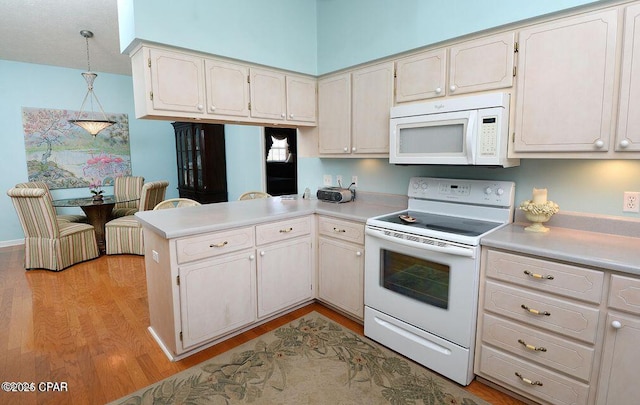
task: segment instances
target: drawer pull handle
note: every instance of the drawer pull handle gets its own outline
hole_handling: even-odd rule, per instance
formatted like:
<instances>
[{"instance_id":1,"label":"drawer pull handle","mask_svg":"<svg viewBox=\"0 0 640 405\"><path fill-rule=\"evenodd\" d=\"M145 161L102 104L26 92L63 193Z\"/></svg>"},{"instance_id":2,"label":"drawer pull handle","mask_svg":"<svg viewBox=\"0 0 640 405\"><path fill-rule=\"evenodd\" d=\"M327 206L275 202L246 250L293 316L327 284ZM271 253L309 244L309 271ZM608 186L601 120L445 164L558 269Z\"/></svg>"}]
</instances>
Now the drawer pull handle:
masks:
<instances>
[{"instance_id":1,"label":"drawer pull handle","mask_svg":"<svg viewBox=\"0 0 640 405\"><path fill-rule=\"evenodd\" d=\"M532 385L543 386L543 383L539 381L533 381L527 378L523 377L520 373L516 372L515 371L515 375L522 381L528 384Z\"/></svg>"},{"instance_id":2,"label":"drawer pull handle","mask_svg":"<svg viewBox=\"0 0 640 405\"><path fill-rule=\"evenodd\" d=\"M522 308L531 313L537 315L542 315L549 316L551 315L550 312L546 311L541 311L531 308L530 308L524 304L521 304L521 308Z\"/></svg>"},{"instance_id":3,"label":"drawer pull handle","mask_svg":"<svg viewBox=\"0 0 640 405\"><path fill-rule=\"evenodd\" d=\"M334 227L333 230L334 232L339 233L344 233L347 231L344 229L342 229Z\"/></svg>"},{"instance_id":4,"label":"drawer pull handle","mask_svg":"<svg viewBox=\"0 0 640 405\"><path fill-rule=\"evenodd\" d=\"M518 343L522 344L524 346L528 349L534 351L546 352L547 350L546 348L542 347L538 347L528 344L523 340L522 339L518 339Z\"/></svg>"},{"instance_id":5,"label":"drawer pull handle","mask_svg":"<svg viewBox=\"0 0 640 405\"><path fill-rule=\"evenodd\" d=\"M279 232L282 233L288 233L294 230L292 229L294 228L290 227L285 229L280 229Z\"/></svg>"},{"instance_id":6,"label":"drawer pull handle","mask_svg":"<svg viewBox=\"0 0 640 405\"><path fill-rule=\"evenodd\" d=\"M210 244L209 247L223 247L227 245L228 243L228 241L225 241L220 243L214 244Z\"/></svg>"},{"instance_id":7,"label":"drawer pull handle","mask_svg":"<svg viewBox=\"0 0 640 405\"><path fill-rule=\"evenodd\" d=\"M554 276L550 275L544 275L533 273L527 270L524 270L524 274L529 276L533 278L540 279L553 280L554 278Z\"/></svg>"}]
</instances>

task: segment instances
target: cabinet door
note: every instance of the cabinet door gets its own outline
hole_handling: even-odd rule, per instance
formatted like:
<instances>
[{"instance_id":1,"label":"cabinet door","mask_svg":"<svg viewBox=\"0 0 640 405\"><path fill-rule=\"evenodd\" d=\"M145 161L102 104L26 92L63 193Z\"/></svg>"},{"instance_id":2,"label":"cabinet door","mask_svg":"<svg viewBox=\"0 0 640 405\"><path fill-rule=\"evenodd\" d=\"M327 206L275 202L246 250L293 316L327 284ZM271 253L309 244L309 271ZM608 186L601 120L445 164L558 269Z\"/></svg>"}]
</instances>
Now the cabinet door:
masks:
<instances>
[{"instance_id":1,"label":"cabinet door","mask_svg":"<svg viewBox=\"0 0 640 405\"><path fill-rule=\"evenodd\" d=\"M625 16L623 52L618 127L615 149L619 151L640 151L640 4L627 7Z\"/></svg>"},{"instance_id":2,"label":"cabinet door","mask_svg":"<svg viewBox=\"0 0 640 405\"><path fill-rule=\"evenodd\" d=\"M396 102L399 103L437 97L441 97L445 95L446 66L446 50L444 48L426 52L400 59L396 63Z\"/></svg>"},{"instance_id":3,"label":"cabinet door","mask_svg":"<svg viewBox=\"0 0 640 405\"><path fill-rule=\"evenodd\" d=\"M513 31L497 35L461 43L450 48L449 83L447 90L448 94L459 94L511 87L513 83L514 49L515 35Z\"/></svg>"},{"instance_id":4,"label":"cabinet door","mask_svg":"<svg viewBox=\"0 0 640 405\"><path fill-rule=\"evenodd\" d=\"M348 73L321 79L318 83L318 108L319 118L318 122L319 144L319 154L325 154L350 153L351 145L351 75Z\"/></svg>"},{"instance_id":5,"label":"cabinet door","mask_svg":"<svg viewBox=\"0 0 640 405\"><path fill-rule=\"evenodd\" d=\"M276 244L265 247L259 249L257 282L258 286L258 317L260 318L268 316L286 308L305 301L311 299L313 294L311 274L312 270L311 237L306 237Z\"/></svg>"},{"instance_id":6,"label":"cabinet door","mask_svg":"<svg viewBox=\"0 0 640 405\"><path fill-rule=\"evenodd\" d=\"M281 73L264 69L252 69L250 71L250 80L251 116L257 118L266 118L276 120L284 120L286 115L286 96L285 75Z\"/></svg>"},{"instance_id":7,"label":"cabinet door","mask_svg":"<svg viewBox=\"0 0 640 405\"><path fill-rule=\"evenodd\" d=\"M256 318L255 291L256 286L255 265L255 257L253 251L246 251L242 253L222 256L218 258L180 267L180 304L183 348L187 348L215 338L254 322Z\"/></svg>"},{"instance_id":8,"label":"cabinet door","mask_svg":"<svg viewBox=\"0 0 640 405\"><path fill-rule=\"evenodd\" d=\"M286 76L286 83L287 120L293 121L316 122L316 79L294 76Z\"/></svg>"},{"instance_id":9,"label":"cabinet door","mask_svg":"<svg viewBox=\"0 0 640 405\"><path fill-rule=\"evenodd\" d=\"M603 152L608 150L611 131L615 68L617 22L618 12L614 9L565 19L547 24L540 24L520 32L517 85L518 90L515 106L515 129L514 152Z\"/></svg>"},{"instance_id":10,"label":"cabinet door","mask_svg":"<svg viewBox=\"0 0 640 405\"><path fill-rule=\"evenodd\" d=\"M205 99L205 84L203 59L189 55L150 48L150 67L152 87L152 98L153 108L159 110L199 113L204 113Z\"/></svg>"},{"instance_id":11,"label":"cabinet door","mask_svg":"<svg viewBox=\"0 0 640 405\"><path fill-rule=\"evenodd\" d=\"M380 154L389 152L389 127L390 111L393 101L393 61L380 64L357 70L352 73L353 86L352 91L352 143L351 152L359 154Z\"/></svg>"},{"instance_id":12,"label":"cabinet door","mask_svg":"<svg viewBox=\"0 0 640 405\"><path fill-rule=\"evenodd\" d=\"M364 315L364 288L363 284L364 266L364 250L362 246L354 245L333 239L320 237L318 245L319 262L319 279L318 294L319 298L362 319Z\"/></svg>"},{"instance_id":13,"label":"cabinet door","mask_svg":"<svg viewBox=\"0 0 640 405\"><path fill-rule=\"evenodd\" d=\"M598 397L596 403L614 405L634 402L633 398L640 398L640 386L637 381L638 364L640 363L640 352L637 348L637 344L640 340L640 318L631 316L625 316L613 314L608 314L607 319L605 337L600 374L598 381Z\"/></svg>"},{"instance_id":14,"label":"cabinet door","mask_svg":"<svg viewBox=\"0 0 640 405\"><path fill-rule=\"evenodd\" d=\"M214 60L206 59L205 62L206 80L207 96L207 112L210 114L249 117L249 70L246 66Z\"/></svg>"}]
</instances>

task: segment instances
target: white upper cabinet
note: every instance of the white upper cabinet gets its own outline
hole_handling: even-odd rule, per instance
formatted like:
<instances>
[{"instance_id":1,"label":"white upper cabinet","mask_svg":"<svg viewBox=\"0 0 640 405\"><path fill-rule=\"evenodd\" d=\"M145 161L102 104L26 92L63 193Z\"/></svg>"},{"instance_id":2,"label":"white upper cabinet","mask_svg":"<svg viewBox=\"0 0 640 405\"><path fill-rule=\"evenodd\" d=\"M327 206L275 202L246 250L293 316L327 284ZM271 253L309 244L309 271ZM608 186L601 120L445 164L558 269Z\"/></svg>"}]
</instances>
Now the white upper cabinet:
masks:
<instances>
[{"instance_id":1,"label":"white upper cabinet","mask_svg":"<svg viewBox=\"0 0 640 405\"><path fill-rule=\"evenodd\" d=\"M319 113L318 124L319 150L321 154L343 154L350 153L351 147L351 74L347 73L320 79L318 83L318 107Z\"/></svg>"},{"instance_id":2,"label":"white upper cabinet","mask_svg":"<svg viewBox=\"0 0 640 405\"><path fill-rule=\"evenodd\" d=\"M426 51L403 58L396 61L396 103L401 103L438 97L512 87L513 83L513 78L515 35L514 31L499 34L459 43L447 48L442 48ZM449 55L447 60L447 51Z\"/></svg>"},{"instance_id":3,"label":"white upper cabinet","mask_svg":"<svg viewBox=\"0 0 640 405\"><path fill-rule=\"evenodd\" d=\"M205 59L206 82L207 98L207 112L211 114L227 115L238 117L249 117L249 82L248 84L249 70L247 66L210 59Z\"/></svg>"},{"instance_id":4,"label":"white upper cabinet","mask_svg":"<svg viewBox=\"0 0 640 405\"><path fill-rule=\"evenodd\" d=\"M286 82L287 120L301 121L306 122L315 123L317 106L316 100L317 96L316 87L316 80L310 78L288 75L286 75Z\"/></svg>"},{"instance_id":5,"label":"white upper cabinet","mask_svg":"<svg viewBox=\"0 0 640 405\"><path fill-rule=\"evenodd\" d=\"M218 58L208 57L195 53L144 45L136 49L131 56L136 118L154 118L170 120L197 119L207 122L227 122L259 125L316 126L316 79L309 76L293 75L274 69L259 68Z\"/></svg>"},{"instance_id":6,"label":"white upper cabinet","mask_svg":"<svg viewBox=\"0 0 640 405\"><path fill-rule=\"evenodd\" d=\"M447 91L450 95L513 87L513 73L515 49L515 32L508 32L500 34L464 42L450 47L449 56L449 80Z\"/></svg>"},{"instance_id":7,"label":"white upper cabinet","mask_svg":"<svg viewBox=\"0 0 640 405\"><path fill-rule=\"evenodd\" d=\"M618 124L617 135L615 147L615 151L640 151L640 3L629 7L625 10L623 51Z\"/></svg>"},{"instance_id":8,"label":"white upper cabinet","mask_svg":"<svg viewBox=\"0 0 640 405\"><path fill-rule=\"evenodd\" d=\"M189 112L199 114L204 114L205 100L204 85L205 81L202 58L195 57L174 52L150 48L148 65L150 69L151 87L148 94L153 109L159 110Z\"/></svg>"},{"instance_id":9,"label":"white upper cabinet","mask_svg":"<svg viewBox=\"0 0 640 405\"><path fill-rule=\"evenodd\" d=\"M392 61L379 64L356 70L352 74L352 139L351 152L359 154L389 154L389 129L390 109L393 103L394 71Z\"/></svg>"},{"instance_id":10,"label":"white upper cabinet","mask_svg":"<svg viewBox=\"0 0 640 405\"><path fill-rule=\"evenodd\" d=\"M252 68L250 72L251 82L251 116L258 118L266 118L276 120L284 120L286 117L286 94L285 75L279 72L263 69Z\"/></svg>"},{"instance_id":11,"label":"white upper cabinet","mask_svg":"<svg viewBox=\"0 0 640 405\"><path fill-rule=\"evenodd\" d=\"M607 152L611 138L614 103L618 10L611 9L567 18L544 24L535 25L519 32L519 45L517 87L515 107L515 131L513 149L517 157L519 152Z\"/></svg>"},{"instance_id":12,"label":"white upper cabinet","mask_svg":"<svg viewBox=\"0 0 640 405\"><path fill-rule=\"evenodd\" d=\"M399 103L444 96L446 93L445 89L446 83L446 49L442 48L437 50L424 52L419 54L400 59L396 63L396 74L397 78L396 89L396 102Z\"/></svg>"}]
</instances>

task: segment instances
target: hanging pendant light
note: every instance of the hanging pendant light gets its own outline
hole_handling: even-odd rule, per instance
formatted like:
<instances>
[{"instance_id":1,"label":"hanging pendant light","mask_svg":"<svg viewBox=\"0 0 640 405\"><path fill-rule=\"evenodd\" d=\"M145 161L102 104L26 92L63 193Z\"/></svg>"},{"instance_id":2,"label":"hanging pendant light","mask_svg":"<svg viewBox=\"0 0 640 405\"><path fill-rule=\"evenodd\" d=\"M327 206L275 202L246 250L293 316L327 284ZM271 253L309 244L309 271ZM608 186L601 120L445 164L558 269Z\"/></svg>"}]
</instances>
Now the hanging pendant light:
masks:
<instances>
[{"instance_id":1,"label":"hanging pendant light","mask_svg":"<svg viewBox=\"0 0 640 405\"><path fill-rule=\"evenodd\" d=\"M89 52L89 46L88 39L93 37L93 33L87 30L83 30L79 33L85 38L87 54L87 61L88 71L83 73L82 74L87 84L87 92L82 103L80 110L74 119L67 121L71 123L79 126L87 131L95 137L102 130L116 123L115 121L108 120L98 99L93 90L93 83L98 74L91 72ZM89 100L91 110L91 114L86 118L82 118L83 111L85 104ZM102 117L96 117L93 110L93 103L94 99L100 110Z\"/></svg>"}]
</instances>

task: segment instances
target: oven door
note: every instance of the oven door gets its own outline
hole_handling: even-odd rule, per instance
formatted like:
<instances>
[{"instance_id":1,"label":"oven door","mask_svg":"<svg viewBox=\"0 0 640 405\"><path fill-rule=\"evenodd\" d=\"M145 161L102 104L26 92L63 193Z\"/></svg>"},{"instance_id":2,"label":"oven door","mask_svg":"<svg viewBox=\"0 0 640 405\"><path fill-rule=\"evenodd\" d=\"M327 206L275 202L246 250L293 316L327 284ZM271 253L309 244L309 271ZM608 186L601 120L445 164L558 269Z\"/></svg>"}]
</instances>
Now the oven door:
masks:
<instances>
[{"instance_id":1,"label":"oven door","mask_svg":"<svg viewBox=\"0 0 640 405\"><path fill-rule=\"evenodd\" d=\"M475 338L475 329L477 313L479 273L479 247L456 244L395 231L387 231L367 225L365 244L365 305L385 314L466 348L470 348Z\"/></svg>"}]
</instances>

